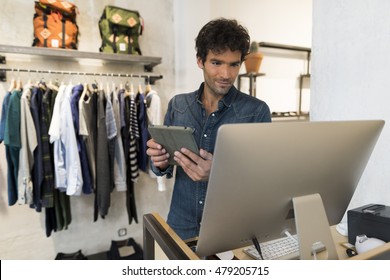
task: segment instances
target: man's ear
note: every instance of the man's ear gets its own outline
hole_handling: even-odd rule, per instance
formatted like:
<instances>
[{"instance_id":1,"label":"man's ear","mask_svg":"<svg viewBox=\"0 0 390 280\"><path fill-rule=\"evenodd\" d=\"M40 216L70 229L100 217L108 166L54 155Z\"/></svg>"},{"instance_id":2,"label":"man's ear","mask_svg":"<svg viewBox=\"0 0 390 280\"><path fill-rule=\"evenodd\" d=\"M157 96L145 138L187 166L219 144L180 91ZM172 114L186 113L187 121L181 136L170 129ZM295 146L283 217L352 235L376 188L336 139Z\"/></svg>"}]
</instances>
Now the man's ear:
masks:
<instances>
[{"instance_id":1,"label":"man's ear","mask_svg":"<svg viewBox=\"0 0 390 280\"><path fill-rule=\"evenodd\" d=\"M197 63L199 68L202 69L204 68L204 64L201 58L199 57L197 57Z\"/></svg>"}]
</instances>

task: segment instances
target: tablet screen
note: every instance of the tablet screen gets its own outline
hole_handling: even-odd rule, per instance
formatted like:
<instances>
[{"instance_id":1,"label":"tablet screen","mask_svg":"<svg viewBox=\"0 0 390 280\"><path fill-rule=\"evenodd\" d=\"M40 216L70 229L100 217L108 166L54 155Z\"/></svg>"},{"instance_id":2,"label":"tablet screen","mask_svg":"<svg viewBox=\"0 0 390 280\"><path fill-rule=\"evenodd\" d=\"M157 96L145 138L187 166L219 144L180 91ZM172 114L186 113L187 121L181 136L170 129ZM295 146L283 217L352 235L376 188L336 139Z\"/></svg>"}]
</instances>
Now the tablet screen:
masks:
<instances>
[{"instance_id":1,"label":"tablet screen","mask_svg":"<svg viewBox=\"0 0 390 280\"><path fill-rule=\"evenodd\" d=\"M189 127L177 126L153 125L149 125L148 129L151 136L155 141L163 146L167 151L170 155L168 162L173 165L177 165L177 162L173 159L173 155L175 151L180 151L181 148L186 148L199 155L199 150L196 142L193 135L194 129Z\"/></svg>"}]
</instances>

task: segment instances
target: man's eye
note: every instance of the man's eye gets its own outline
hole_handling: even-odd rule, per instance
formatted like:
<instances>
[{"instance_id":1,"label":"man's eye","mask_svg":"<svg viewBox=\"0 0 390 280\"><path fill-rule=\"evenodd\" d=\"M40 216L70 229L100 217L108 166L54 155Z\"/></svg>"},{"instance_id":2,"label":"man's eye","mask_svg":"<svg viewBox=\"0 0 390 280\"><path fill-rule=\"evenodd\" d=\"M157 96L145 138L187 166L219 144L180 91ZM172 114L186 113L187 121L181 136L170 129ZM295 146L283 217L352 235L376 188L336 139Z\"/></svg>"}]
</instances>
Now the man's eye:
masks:
<instances>
[{"instance_id":1,"label":"man's eye","mask_svg":"<svg viewBox=\"0 0 390 280\"><path fill-rule=\"evenodd\" d=\"M240 65L240 63L234 63L230 65L233 67L239 67Z\"/></svg>"},{"instance_id":2,"label":"man's eye","mask_svg":"<svg viewBox=\"0 0 390 280\"><path fill-rule=\"evenodd\" d=\"M217 61L212 61L211 64L214 65L220 65L221 63Z\"/></svg>"}]
</instances>

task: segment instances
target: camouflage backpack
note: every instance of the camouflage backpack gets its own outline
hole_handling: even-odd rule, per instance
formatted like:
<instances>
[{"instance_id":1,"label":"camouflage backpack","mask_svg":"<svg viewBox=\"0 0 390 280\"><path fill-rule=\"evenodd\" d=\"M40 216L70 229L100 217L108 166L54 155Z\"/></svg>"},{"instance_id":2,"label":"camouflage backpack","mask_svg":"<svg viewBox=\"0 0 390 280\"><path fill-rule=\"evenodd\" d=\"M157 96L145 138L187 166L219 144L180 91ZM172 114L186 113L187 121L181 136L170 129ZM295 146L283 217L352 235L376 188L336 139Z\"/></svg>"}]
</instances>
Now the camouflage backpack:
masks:
<instances>
[{"instance_id":1,"label":"camouflage backpack","mask_svg":"<svg viewBox=\"0 0 390 280\"><path fill-rule=\"evenodd\" d=\"M139 36L142 35L143 27L143 21L138 11L127 10L125 9L112 6L106 6L102 15L99 21L99 29L102 40L102 44L99 50L105 53L114 53L135 54L142 55L139 44Z\"/></svg>"}]
</instances>

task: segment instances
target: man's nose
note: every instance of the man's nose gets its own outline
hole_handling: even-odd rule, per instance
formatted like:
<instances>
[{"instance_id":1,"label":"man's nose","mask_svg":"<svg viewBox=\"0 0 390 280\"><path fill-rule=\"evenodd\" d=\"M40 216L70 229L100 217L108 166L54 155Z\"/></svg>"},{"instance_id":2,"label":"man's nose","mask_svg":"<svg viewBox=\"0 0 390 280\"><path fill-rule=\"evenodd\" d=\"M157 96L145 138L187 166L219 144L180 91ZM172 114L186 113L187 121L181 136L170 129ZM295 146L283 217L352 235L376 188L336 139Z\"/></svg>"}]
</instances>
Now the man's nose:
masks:
<instances>
[{"instance_id":1,"label":"man's nose","mask_svg":"<svg viewBox=\"0 0 390 280\"><path fill-rule=\"evenodd\" d=\"M223 78L230 78L231 74L230 69L228 65L222 65L220 69L220 76Z\"/></svg>"}]
</instances>

